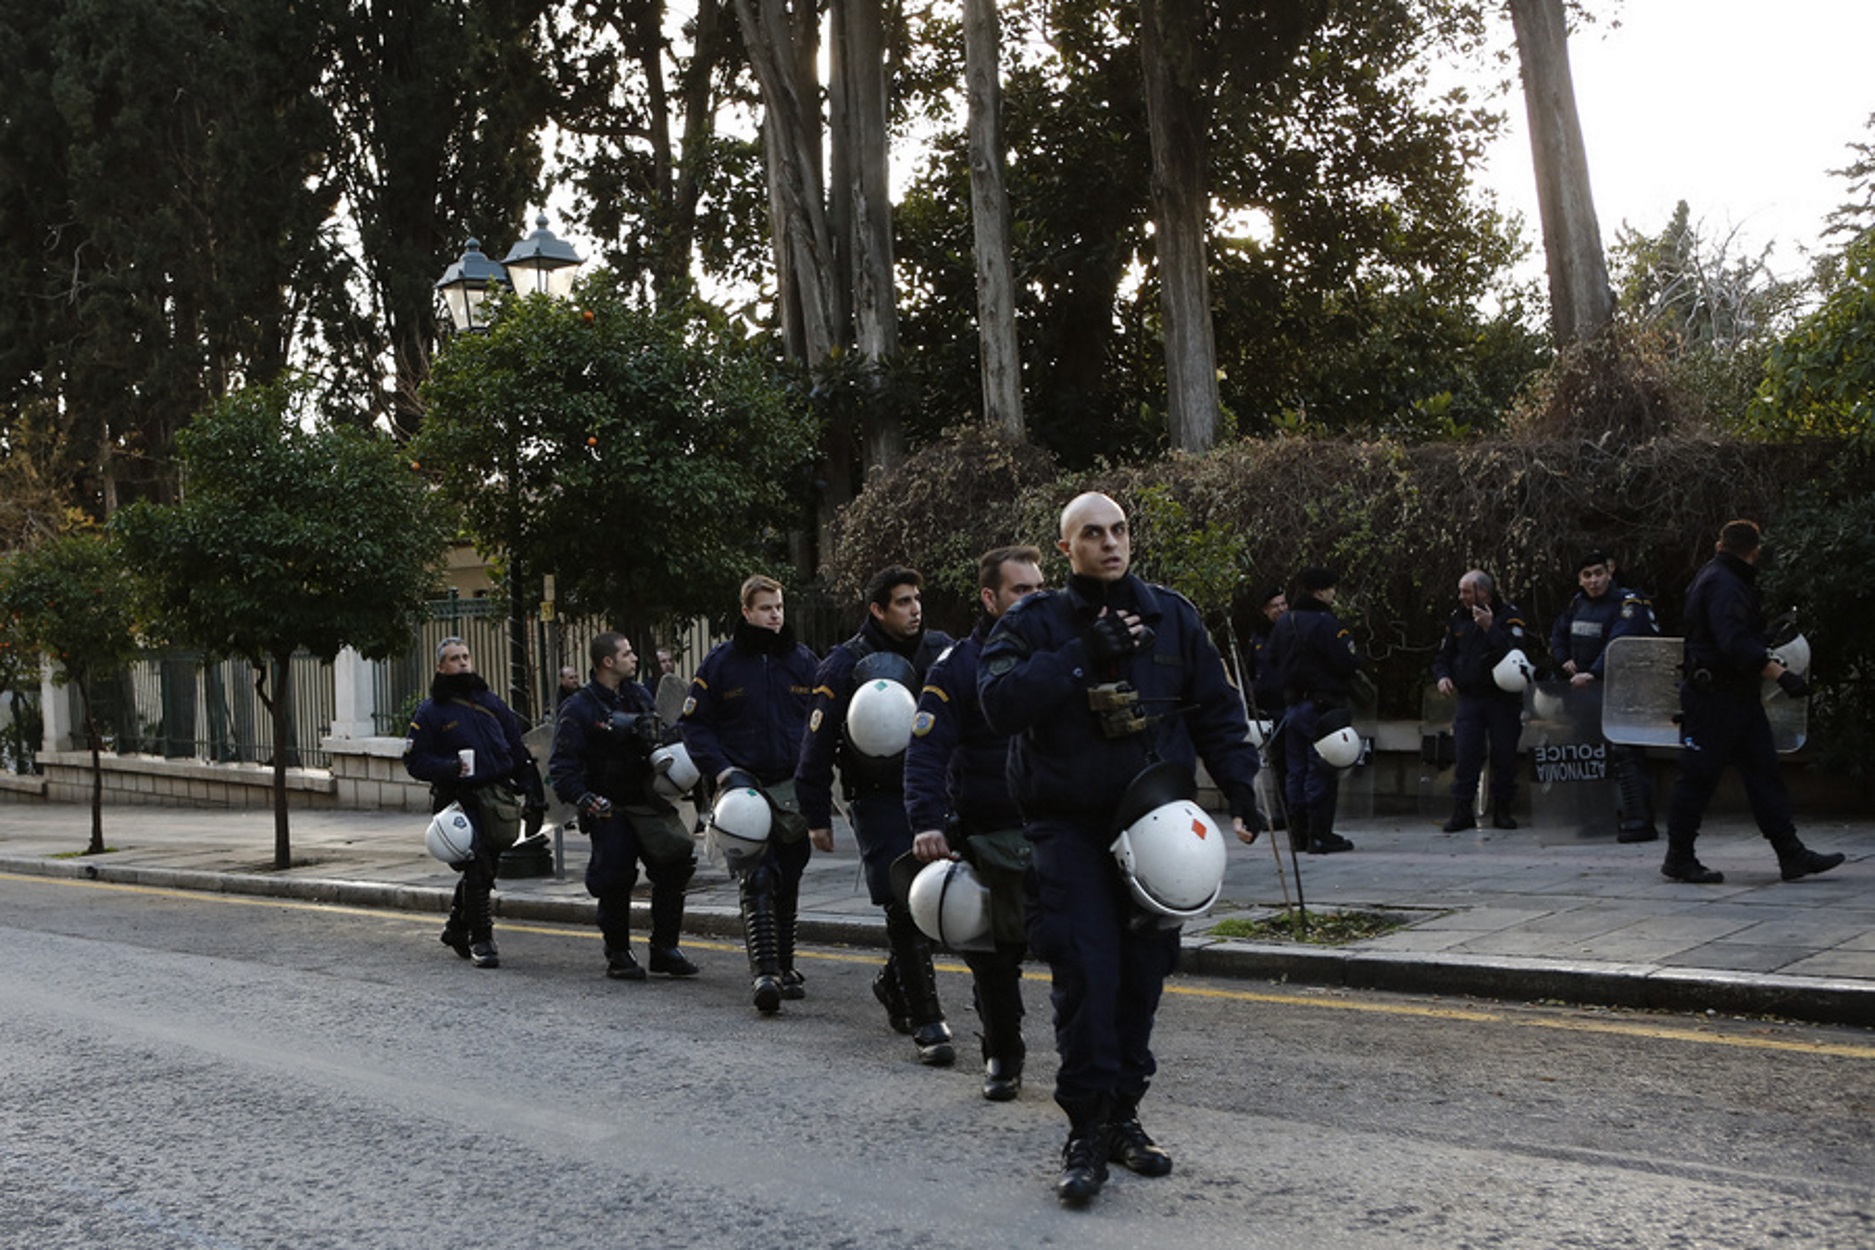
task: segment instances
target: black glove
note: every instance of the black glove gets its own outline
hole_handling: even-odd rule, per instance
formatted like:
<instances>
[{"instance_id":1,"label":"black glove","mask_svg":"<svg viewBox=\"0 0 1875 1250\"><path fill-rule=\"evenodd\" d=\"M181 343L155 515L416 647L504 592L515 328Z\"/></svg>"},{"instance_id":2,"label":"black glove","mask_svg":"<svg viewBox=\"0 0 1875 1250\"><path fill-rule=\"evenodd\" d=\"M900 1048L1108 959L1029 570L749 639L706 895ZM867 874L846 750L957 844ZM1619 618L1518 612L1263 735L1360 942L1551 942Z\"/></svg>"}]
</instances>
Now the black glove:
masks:
<instances>
[{"instance_id":1,"label":"black glove","mask_svg":"<svg viewBox=\"0 0 1875 1250\"><path fill-rule=\"evenodd\" d=\"M582 796L577 805L582 813L595 819L605 819L611 815L613 806L610 800L596 793L590 792Z\"/></svg>"},{"instance_id":2,"label":"black glove","mask_svg":"<svg viewBox=\"0 0 1875 1250\"><path fill-rule=\"evenodd\" d=\"M1792 699L1799 699L1807 696L1810 692L1810 688L1807 682L1795 672L1785 670L1776 680L1777 686Z\"/></svg>"},{"instance_id":3,"label":"black glove","mask_svg":"<svg viewBox=\"0 0 1875 1250\"><path fill-rule=\"evenodd\" d=\"M640 713L616 712L611 715L609 726L615 734L631 737L648 746L657 746L662 730L661 722L655 713Z\"/></svg>"},{"instance_id":4,"label":"black glove","mask_svg":"<svg viewBox=\"0 0 1875 1250\"><path fill-rule=\"evenodd\" d=\"M1098 661L1117 659L1131 654L1150 639L1150 630L1146 631L1145 636L1137 639L1120 614L1110 611L1094 621L1088 647L1093 658Z\"/></svg>"}]
</instances>

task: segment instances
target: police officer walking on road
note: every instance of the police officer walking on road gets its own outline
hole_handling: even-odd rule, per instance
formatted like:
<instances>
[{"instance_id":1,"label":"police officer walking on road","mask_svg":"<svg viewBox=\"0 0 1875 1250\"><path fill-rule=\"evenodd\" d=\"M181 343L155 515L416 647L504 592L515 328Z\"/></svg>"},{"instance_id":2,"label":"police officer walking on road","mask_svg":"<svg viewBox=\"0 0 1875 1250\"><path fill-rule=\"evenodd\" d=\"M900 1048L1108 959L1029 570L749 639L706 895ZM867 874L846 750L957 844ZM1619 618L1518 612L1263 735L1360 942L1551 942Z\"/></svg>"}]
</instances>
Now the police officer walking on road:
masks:
<instances>
[{"instance_id":1,"label":"police officer walking on road","mask_svg":"<svg viewBox=\"0 0 1875 1250\"><path fill-rule=\"evenodd\" d=\"M890 868L893 861L911 852L913 838L903 802L904 742L909 741L913 706L927 670L951 640L944 632L923 629L920 573L892 566L875 574L866 587L867 618L855 636L833 647L819 668L796 772L796 790L815 848L832 852L832 781L837 762L861 856L870 899L884 911L890 953L872 985L894 1031L911 1034L921 1062L939 1067L954 1063L953 1037L940 1007L930 945L891 888ZM903 736L889 753L878 753L870 723L861 722L863 742L855 742L848 714L870 706L890 708L893 697L905 701ZM854 695L869 686L862 701Z\"/></svg>"},{"instance_id":2,"label":"police officer walking on road","mask_svg":"<svg viewBox=\"0 0 1875 1250\"><path fill-rule=\"evenodd\" d=\"M579 810L579 826L591 839L591 855L586 872L586 889L597 901L597 919L604 941L607 978L643 981L646 970L636 962L629 943L631 896L642 860L651 885L649 971L672 977L694 977L699 969L679 950L686 887L697 867L690 833L673 808L655 791L651 754L665 737L650 693L634 680L639 660L628 638L608 631L594 638L589 648L593 678L561 704L549 770L556 796Z\"/></svg>"},{"instance_id":3,"label":"police officer walking on road","mask_svg":"<svg viewBox=\"0 0 1875 1250\"><path fill-rule=\"evenodd\" d=\"M1332 731L1351 725L1351 682L1361 663L1354 641L1333 610L1339 574L1325 567L1309 567L1299 574L1300 595L1273 631L1269 660L1283 687L1287 709L1284 734L1287 775L1283 780L1292 848L1315 854L1330 854L1353 850L1354 843L1334 831L1338 803L1339 769L1324 758L1315 745Z\"/></svg>"},{"instance_id":4,"label":"police officer walking on road","mask_svg":"<svg viewBox=\"0 0 1875 1250\"><path fill-rule=\"evenodd\" d=\"M960 857L971 863L991 894L992 949L959 952L973 975L975 1004L982 1030L985 1098L1005 1102L1019 1095L1026 1051L1022 1033L1021 963L1026 950L1024 922L1028 846L1007 780L1008 739L985 722L976 692L980 650L996 621L1014 604L1042 587L1041 553L1033 546L1008 546L986 552L979 561L979 601L982 612L971 634L945 651L929 671L919 701L905 767L905 805L914 836L913 853L924 862Z\"/></svg>"},{"instance_id":5,"label":"police officer walking on road","mask_svg":"<svg viewBox=\"0 0 1875 1250\"><path fill-rule=\"evenodd\" d=\"M1759 526L1750 520L1733 520L1721 528L1714 558L1696 574L1685 599L1684 680L1681 687L1682 749L1668 811L1666 856L1660 871L1673 880L1697 884L1721 884L1724 875L1699 863L1694 851L1702 817L1725 768L1736 768L1756 823L1774 850L1785 882L1828 871L1844 862L1844 854L1811 851L1799 840L1761 693L1763 681L1772 681L1790 698L1806 697L1810 689L1801 675L1789 670L1771 650L1756 576L1763 543Z\"/></svg>"},{"instance_id":6,"label":"police officer walking on road","mask_svg":"<svg viewBox=\"0 0 1875 1250\"><path fill-rule=\"evenodd\" d=\"M1034 852L1029 945L1052 969L1055 1030L1060 1060L1054 1096L1071 1121L1056 1193L1066 1205L1083 1205L1102 1189L1110 1161L1147 1177L1169 1174L1173 1162L1140 1125L1137 1108L1156 1069L1150 1037L1165 978L1178 962L1179 931L1135 902L1137 881L1123 877L1113 850L1121 805L1135 779L1166 765L1190 778L1200 757L1227 797L1239 839L1254 840L1256 752L1249 742L1243 703L1191 603L1167 588L1144 582L1130 573L1130 535L1124 511L1106 495L1091 493L1076 497L1062 513L1060 548L1069 557L1072 573L1066 588L1030 596L1007 611L986 640L980 659L979 694L990 726L1012 735L1008 778Z\"/></svg>"},{"instance_id":7,"label":"police officer walking on road","mask_svg":"<svg viewBox=\"0 0 1875 1250\"><path fill-rule=\"evenodd\" d=\"M1605 551L1598 549L1586 553L1577 565L1578 592L1552 625L1549 650L1568 679L1572 692L1588 703L1594 725L1599 725L1605 650L1610 642L1625 636L1653 637L1659 633L1651 601L1640 592L1615 583L1616 561ZM1645 771L1645 757L1640 748L1606 742L1605 746L1616 785L1619 806L1617 840L1625 844L1652 841L1659 836L1653 819L1652 788Z\"/></svg>"},{"instance_id":8,"label":"police officer walking on road","mask_svg":"<svg viewBox=\"0 0 1875 1250\"><path fill-rule=\"evenodd\" d=\"M755 786L768 799L772 814L767 847L751 863L731 863L738 883L754 1006L765 1015L777 1011L782 1000L804 998L804 978L795 968L795 941L800 883L811 852L806 823L795 802L793 776L813 689L817 660L786 623L783 586L772 578L756 574L745 581L740 591L741 617L730 640L712 649L696 672L678 725L694 765L720 787Z\"/></svg>"},{"instance_id":9,"label":"police officer walking on road","mask_svg":"<svg viewBox=\"0 0 1875 1250\"><path fill-rule=\"evenodd\" d=\"M430 697L417 707L404 747L405 768L413 777L431 783L433 812L459 801L474 830L472 858L456 867L460 874L440 941L478 968L498 968L500 956L493 938L491 895L502 850L515 843L523 820L537 829L544 806L544 791L535 761L522 742L522 722L473 669L470 651L463 639L451 636L438 644Z\"/></svg>"},{"instance_id":10,"label":"police officer walking on road","mask_svg":"<svg viewBox=\"0 0 1875 1250\"><path fill-rule=\"evenodd\" d=\"M1492 577L1476 568L1464 574L1459 583L1459 605L1449 617L1433 668L1440 694L1458 697L1454 731L1455 772L1451 791L1455 810L1442 829L1448 833L1477 827L1474 811L1480 780L1488 757L1490 772L1492 826L1501 830L1518 828L1512 812L1516 788L1517 747L1521 732L1523 699L1521 683L1512 691L1494 673L1512 652L1524 653L1526 624L1522 611L1499 597Z\"/></svg>"}]
</instances>

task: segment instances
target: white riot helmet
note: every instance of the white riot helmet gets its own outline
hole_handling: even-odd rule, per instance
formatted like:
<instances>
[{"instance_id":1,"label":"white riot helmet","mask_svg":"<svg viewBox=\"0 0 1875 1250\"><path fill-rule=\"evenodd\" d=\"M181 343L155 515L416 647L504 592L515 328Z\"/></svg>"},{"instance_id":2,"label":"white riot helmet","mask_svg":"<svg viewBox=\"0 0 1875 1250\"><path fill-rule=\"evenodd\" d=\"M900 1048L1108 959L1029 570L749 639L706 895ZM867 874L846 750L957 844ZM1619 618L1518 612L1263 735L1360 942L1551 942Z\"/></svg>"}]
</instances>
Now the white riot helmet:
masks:
<instances>
[{"instance_id":1,"label":"white riot helmet","mask_svg":"<svg viewBox=\"0 0 1875 1250\"><path fill-rule=\"evenodd\" d=\"M772 815L768 799L760 790L750 786L725 788L716 799L708 824L710 835L731 866L763 854L769 839Z\"/></svg>"},{"instance_id":2,"label":"white riot helmet","mask_svg":"<svg viewBox=\"0 0 1875 1250\"><path fill-rule=\"evenodd\" d=\"M993 949L989 892L971 865L964 861L939 860L927 864L913 880L908 893L908 908L917 927L928 937L953 951Z\"/></svg>"},{"instance_id":3,"label":"white riot helmet","mask_svg":"<svg viewBox=\"0 0 1875 1250\"><path fill-rule=\"evenodd\" d=\"M1194 801L1196 787L1189 771L1165 761L1149 766L1130 783L1116 813L1121 829L1110 847L1137 903L1149 912L1181 921L1204 914L1214 905L1220 893L1228 854L1221 829Z\"/></svg>"},{"instance_id":4,"label":"white riot helmet","mask_svg":"<svg viewBox=\"0 0 1875 1250\"><path fill-rule=\"evenodd\" d=\"M668 799L677 799L688 795L700 779L700 772L692 760L686 745L680 742L658 748L648 757L654 771L653 788L658 794Z\"/></svg>"},{"instance_id":5,"label":"white riot helmet","mask_svg":"<svg viewBox=\"0 0 1875 1250\"><path fill-rule=\"evenodd\" d=\"M912 691L895 679L875 678L857 687L848 704L845 725L848 741L860 755L874 759L889 759L903 751L909 742L916 709L916 700Z\"/></svg>"},{"instance_id":6,"label":"white riot helmet","mask_svg":"<svg viewBox=\"0 0 1875 1250\"><path fill-rule=\"evenodd\" d=\"M426 831L426 848L432 856L444 863L453 866L463 863L473 858L473 825L459 802L452 802L433 815Z\"/></svg>"},{"instance_id":7,"label":"white riot helmet","mask_svg":"<svg viewBox=\"0 0 1875 1250\"><path fill-rule=\"evenodd\" d=\"M1249 722L1249 732L1248 739L1251 745L1261 748L1272 738L1272 721L1252 718Z\"/></svg>"},{"instance_id":8,"label":"white riot helmet","mask_svg":"<svg viewBox=\"0 0 1875 1250\"><path fill-rule=\"evenodd\" d=\"M1320 714L1316 726L1317 737L1312 744L1317 754L1329 766L1339 769L1351 767L1359 761L1362 750L1362 741L1358 733L1352 728L1351 717L1345 708L1332 708Z\"/></svg>"},{"instance_id":9,"label":"white riot helmet","mask_svg":"<svg viewBox=\"0 0 1875 1250\"><path fill-rule=\"evenodd\" d=\"M1807 676L1811 663L1811 647L1804 635L1799 633L1789 641L1772 648L1772 656L1781 663L1785 668L1801 677Z\"/></svg>"},{"instance_id":10,"label":"white riot helmet","mask_svg":"<svg viewBox=\"0 0 1875 1250\"><path fill-rule=\"evenodd\" d=\"M1510 693L1521 693L1530 683L1534 670L1526 654L1521 649L1512 649L1493 667L1492 676L1495 683L1500 689Z\"/></svg>"}]
</instances>

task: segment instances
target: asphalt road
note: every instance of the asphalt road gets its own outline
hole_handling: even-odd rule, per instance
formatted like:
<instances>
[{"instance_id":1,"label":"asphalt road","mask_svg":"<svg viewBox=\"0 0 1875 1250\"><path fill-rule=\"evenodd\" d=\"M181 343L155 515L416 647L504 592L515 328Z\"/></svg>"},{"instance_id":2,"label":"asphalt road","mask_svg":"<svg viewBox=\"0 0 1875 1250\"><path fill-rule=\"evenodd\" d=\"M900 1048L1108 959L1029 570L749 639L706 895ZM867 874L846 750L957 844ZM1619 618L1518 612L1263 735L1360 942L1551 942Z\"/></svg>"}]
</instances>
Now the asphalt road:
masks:
<instances>
[{"instance_id":1,"label":"asphalt road","mask_svg":"<svg viewBox=\"0 0 1875 1250\"><path fill-rule=\"evenodd\" d=\"M1120 1171L1090 1211L1060 1211L1050 1193L1064 1120L1051 1104L1045 979L1030 977L1031 1085L1013 1105L982 1102L974 1063L943 1072L917 1066L908 1040L887 1032L866 988L877 955L833 949L808 952L809 998L766 1020L748 1008L739 950L697 942L698 981L605 982L596 933L543 925L502 929L503 969L475 972L435 942L435 917L35 878L0 878L0 1246L30 1248L596 1247L1363 1246L1517 1247L1868 1246L1875 1244L1875 1034L1847 1029L1323 992L1179 979L1159 1020L1160 1073L1144 1121L1178 1160L1173 1177L1147 1180ZM962 971L942 978L966 1057L975 1055Z\"/></svg>"}]
</instances>

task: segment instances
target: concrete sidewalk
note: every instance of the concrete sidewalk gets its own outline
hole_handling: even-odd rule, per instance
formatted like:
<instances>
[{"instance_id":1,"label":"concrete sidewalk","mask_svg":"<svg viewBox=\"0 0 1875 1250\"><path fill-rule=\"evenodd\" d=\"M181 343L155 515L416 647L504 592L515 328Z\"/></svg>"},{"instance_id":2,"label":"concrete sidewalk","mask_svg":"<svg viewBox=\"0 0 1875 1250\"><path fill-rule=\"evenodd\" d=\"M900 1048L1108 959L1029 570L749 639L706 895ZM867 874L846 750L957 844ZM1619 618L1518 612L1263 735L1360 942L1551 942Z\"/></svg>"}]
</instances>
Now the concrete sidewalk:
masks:
<instances>
[{"instance_id":1,"label":"concrete sidewalk","mask_svg":"<svg viewBox=\"0 0 1875 1250\"><path fill-rule=\"evenodd\" d=\"M1848 854L1848 862L1827 875L1784 884L1768 847L1743 818L1710 821L1700 840L1699 857L1728 878L1719 886L1683 886L1658 875L1663 843L1624 846L1548 830L1440 832L1431 820L1384 817L1344 822L1354 853L1300 859L1310 909L1381 909L1408 915L1412 922L1382 937L1338 947L1216 939L1210 927L1229 916L1264 916L1284 905L1284 892L1267 840L1233 848L1222 901L1209 919L1186 927L1183 970L1204 975L1412 992L1780 1016L1816 1022L1875 1025L1875 820L1805 825L1809 846ZM272 870L273 822L269 812L119 806L105 809L106 855L82 856L90 834L88 808L48 803L0 803L0 872L310 899L361 906L445 912L455 877L423 851L421 817L372 811L295 811L290 818L295 867ZM882 946L883 920L866 899L850 829L841 823L834 854L815 854L803 885L800 925L803 942ZM591 924L592 904L581 885L587 844L574 833L565 838L566 875L502 880L496 896L499 917ZM720 865L704 861L692 886L685 928L702 935L740 936L735 889Z\"/></svg>"}]
</instances>

